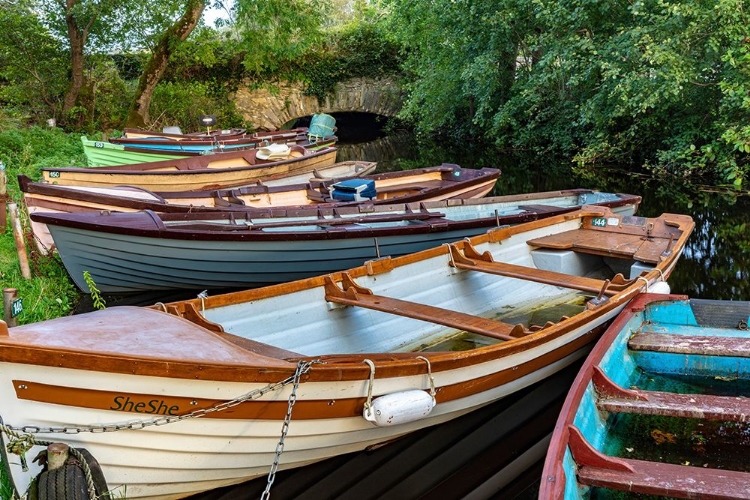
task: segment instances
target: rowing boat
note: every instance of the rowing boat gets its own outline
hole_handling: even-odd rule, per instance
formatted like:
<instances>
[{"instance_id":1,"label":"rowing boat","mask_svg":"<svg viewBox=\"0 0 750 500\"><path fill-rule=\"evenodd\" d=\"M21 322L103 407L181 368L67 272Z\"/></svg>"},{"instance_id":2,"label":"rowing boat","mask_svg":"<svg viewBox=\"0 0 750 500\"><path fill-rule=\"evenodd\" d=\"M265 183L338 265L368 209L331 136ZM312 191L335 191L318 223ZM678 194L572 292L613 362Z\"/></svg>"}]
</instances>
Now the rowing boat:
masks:
<instances>
[{"instance_id":1,"label":"rowing boat","mask_svg":"<svg viewBox=\"0 0 750 500\"><path fill-rule=\"evenodd\" d=\"M305 147L293 144L290 148L289 159L274 161L266 161L258 158L256 149L154 162L91 168L42 168L43 181L53 184L81 186L136 186L159 192L188 191L217 189L245 185L257 179L273 179L305 173L311 173L316 169L322 169L335 163L337 148L330 146Z\"/></svg>"},{"instance_id":2,"label":"rowing boat","mask_svg":"<svg viewBox=\"0 0 750 500\"><path fill-rule=\"evenodd\" d=\"M179 130L175 132L159 131L148 130L136 128L125 128L123 131L123 137L130 138L166 138L176 140L201 140L215 138L223 139L241 137L247 135L247 130L243 128L219 129L187 133L181 133ZM301 129L305 134L307 129Z\"/></svg>"},{"instance_id":3,"label":"rowing boat","mask_svg":"<svg viewBox=\"0 0 750 500\"><path fill-rule=\"evenodd\" d=\"M345 271L264 288L140 308L122 306L0 331L0 410L4 425L21 439L26 432L87 449L98 461L110 488L130 498L177 498L270 473L274 460L282 470L367 447L457 417L546 378L584 356L605 325L639 292L657 288L671 273L694 226L691 217L673 214L652 218L618 216L603 207L585 207L580 211L491 231L473 238L396 258L382 258ZM16 484L26 483L21 468L12 460Z\"/></svg>"},{"instance_id":4,"label":"rowing boat","mask_svg":"<svg viewBox=\"0 0 750 500\"><path fill-rule=\"evenodd\" d=\"M611 207L621 215L632 215L641 199L637 196L584 192L563 195L542 192L537 199L550 204L530 204L525 196L388 205L383 207L367 205L325 208L281 208L267 211L167 214L150 211L127 213L32 214L32 224L47 227L65 267L75 283L86 293L89 289L83 274L87 271L102 292L115 293L160 289L236 288L267 285L304 278L360 265L366 260L383 256L399 256L479 234L493 227L529 221L575 210L582 200Z\"/></svg>"},{"instance_id":5,"label":"rowing boat","mask_svg":"<svg viewBox=\"0 0 750 500\"><path fill-rule=\"evenodd\" d=\"M81 139L88 166L95 167L121 165L177 159L206 154L220 154L225 152L259 148L270 143L297 144L304 146L312 146L306 135L303 133L298 135L286 134L268 139L249 138L243 142L227 146L222 142L213 144L213 146L189 145L196 141L178 141L171 147L164 146L164 141L157 142L151 147L138 147L123 143L115 143L115 139L108 141L92 141L82 135ZM337 138L333 136L315 142L316 146L335 144Z\"/></svg>"},{"instance_id":6,"label":"rowing boat","mask_svg":"<svg viewBox=\"0 0 750 500\"><path fill-rule=\"evenodd\" d=\"M615 495L655 495L672 498L711 499L750 499L750 468L747 461L750 406L748 382L750 378L750 302L690 299L686 297L644 294L633 301L613 323L588 357L571 388L554 431L542 477L539 500L578 500L619 497Z\"/></svg>"}]
</instances>

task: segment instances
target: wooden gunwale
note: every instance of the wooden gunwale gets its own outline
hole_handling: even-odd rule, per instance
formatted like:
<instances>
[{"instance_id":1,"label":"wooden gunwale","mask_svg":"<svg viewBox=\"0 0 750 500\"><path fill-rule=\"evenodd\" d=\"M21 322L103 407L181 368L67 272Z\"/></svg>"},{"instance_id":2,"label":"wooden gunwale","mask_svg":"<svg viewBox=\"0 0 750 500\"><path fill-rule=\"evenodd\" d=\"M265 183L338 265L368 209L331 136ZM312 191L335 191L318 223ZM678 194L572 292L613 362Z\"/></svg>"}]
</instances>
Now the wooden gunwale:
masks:
<instances>
[{"instance_id":1,"label":"wooden gunwale","mask_svg":"<svg viewBox=\"0 0 750 500\"><path fill-rule=\"evenodd\" d=\"M427 232L433 233L492 227L498 221L493 217L459 220L446 219L438 212L430 219L425 219L426 226L406 225L387 227L352 227L346 231L296 230L292 232L265 232L259 229L266 227L303 226L307 223L290 222L278 225L259 223L256 231L240 223L232 231L229 226L221 230L199 226L200 221L219 217L225 220L248 220L260 215L270 216L283 214L304 216L315 212L329 217L341 214L364 213L362 222L370 222L365 217L377 214L367 207L329 207L318 207L316 211L288 209L263 211L196 213L167 215L162 213L158 216L164 221L190 221L194 224L184 226L172 225L166 229L160 224L153 225L151 218L145 218L141 215L118 216L120 222L103 217L97 220L96 231L116 234L166 237L179 240L234 241L267 241L345 239L381 236L406 235ZM94 221L89 217L61 216L54 214L32 214L32 220L66 227L88 229ZM538 213L522 213L511 216L502 216L500 222L505 225L538 220ZM403 210L407 208L417 211L417 207L427 210L447 207L445 201L421 204L395 205L386 207ZM310 221L310 224L328 225L330 221ZM576 209L561 209L559 213L568 213ZM147 225L138 222L146 219ZM54 209L55 205L47 205Z\"/></svg>"},{"instance_id":2,"label":"wooden gunwale","mask_svg":"<svg viewBox=\"0 0 750 500\"><path fill-rule=\"evenodd\" d=\"M627 324L633 314L644 310L648 303L664 299L668 297L675 300L688 300L687 296L637 295L623 310L619 315L610 325L608 329L594 347L586 359L571 387L571 391L566 399L560 412L561 416L558 420L553 431L552 442L569 442L571 428L575 428L573 423L577 409L587 389L588 382L594 375L594 369L598 365L611 344L620 332ZM566 446L559 446L550 449L546 456L544 466L545 475L540 484L539 498L554 500L560 500L564 499L565 479L565 474L562 467L566 450Z\"/></svg>"},{"instance_id":3,"label":"wooden gunwale","mask_svg":"<svg viewBox=\"0 0 750 500\"><path fill-rule=\"evenodd\" d=\"M207 408L225 400L189 397L179 397L160 394L132 393L73 388L20 380L14 380L15 393L19 399L89 408L107 409L116 395L140 400L159 399L169 406L177 405L190 411L201 408ZM573 341L533 359L506 369L459 383L437 387L436 402L443 403L471 396L514 381L575 353L595 340L602 328L585 334ZM294 419L314 419L343 418L360 415L366 398L352 398L337 398L333 406L329 399L313 400L298 400L295 405ZM254 400L247 402L233 410L207 415L208 418L253 419L282 419L288 408L288 401L274 401ZM306 383L352 380L365 380L369 375L369 367L360 361L356 368L359 376L344 378L338 376L343 369L350 368L339 365L314 365L309 373L301 380ZM291 369L284 371L276 371L270 383L294 374L296 364L290 363ZM414 358L409 363L416 369L414 375L425 375L425 362ZM385 367L378 361L375 380L387 378L379 374ZM247 382L262 382L253 378ZM198 404L185 404L195 400ZM209 367L197 367L202 371ZM434 363L434 356L430 356L431 362Z\"/></svg>"},{"instance_id":4,"label":"wooden gunwale","mask_svg":"<svg viewBox=\"0 0 750 500\"><path fill-rule=\"evenodd\" d=\"M2 342L3 347L0 351L0 361L19 362L38 365L66 367L98 371L208 380L258 381L267 382L277 381L280 375L288 374L291 368L276 367L262 369L207 363L181 363L179 359L159 360L128 357L106 352L83 354L73 349L30 348L26 346L15 348L10 342ZM568 319L513 341L457 353L447 352L429 353L433 371L437 372L486 362L508 356L545 343L585 326L592 318L612 314L641 291L645 284L640 280L605 302ZM326 277L322 276L258 289L169 304L167 309L183 315L187 308L216 307L258 298L278 296L286 293L324 286ZM448 266L449 258L447 247L438 247L401 257L376 261L347 271L352 278L386 272L394 267L434 257L444 256ZM588 216L600 216L608 211L589 207L578 212L532 222L524 227L516 226L498 229L471 239L474 244L498 240L531 229ZM424 373L424 363L415 358L421 353L415 353L414 358L379 362L378 377L392 377ZM336 380L357 380L368 374L368 368L363 364L356 366L346 363L335 365ZM675 250L661 262L657 268L644 275L645 279L652 282L668 277L680 252ZM693 225L689 218L667 214L675 219L684 232L676 242L674 248L681 251ZM316 366L306 380L316 380L320 368ZM331 280L341 281L344 273L329 274ZM463 242L456 244L460 249ZM152 306L158 310L162 306Z\"/></svg>"}]
</instances>

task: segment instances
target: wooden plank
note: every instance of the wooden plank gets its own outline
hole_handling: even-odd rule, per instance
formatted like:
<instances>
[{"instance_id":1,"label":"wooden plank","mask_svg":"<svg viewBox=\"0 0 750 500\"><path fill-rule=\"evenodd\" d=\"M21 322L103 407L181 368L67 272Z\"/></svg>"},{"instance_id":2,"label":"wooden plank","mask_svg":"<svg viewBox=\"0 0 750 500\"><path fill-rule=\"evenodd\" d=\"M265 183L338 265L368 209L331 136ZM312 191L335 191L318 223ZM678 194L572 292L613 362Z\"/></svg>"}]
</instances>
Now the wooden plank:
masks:
<instances>
[{"instance_id":1,"label":"wooden plank","mask_svg":"<svg viewBox=\"0 0 750 500\"><path fill-rule=\"evenodd\" d=\"M580 467L577 472L579 482L585 485L602 487L635 493L651 495L660 495L673 498L711 500L729 500L750 499L750 474L741 472L626 459L622 459L633 468L633 472L614 471L587 466Z\"/></svg>"},{"instance_id":2,"label":"wooden plank","mask_svg":"<svg viewBox=\"0 0 750 500\"><path fill-rule=\"evenodd\" d=\"M586 441L576 427L569 426L569 446L577 466L577 478L579 483L587 486L608 488L621 491L651 495L659 495L674 498L710 500L750 500L750 473L663 463L606 456L595 449Z\"/></svg>"},{"instance_id":3,"label":"wooden plank","mask_svg":"<svg viewBox=\"0 0 750 500\"><path fill-rule=\"evenodd\" d=\"M522 325L512 325L460 312L393 298L375 295L370 290L357 285L347 273L342 273L342 280L343 290L336 285L330 276L325 276L325 299L330 302L353 306L361 307L442 325L461 330L503 340L512 340L526 333Z\"/></svg>"},{"instance_id":4,"label":"wooden plank","mask_svg":"<svg viewBox=\"0 0 750 500\"><path fill-rule=\"evenodd\" d=\"M744 337L734 337L700 336L665 334L642 332L631 337L628 343L628 347L633 350L642 351L709 356L717 356L750 358L750 338Z\"/></svg>"},{"instance_id":5,"label":"wooden plank","mask_svg":"<svg viewBox=\"0 0 750 500\"><path fill-rule=\"evenodd\" d=\"M606 280L602 280L572 275L489 260L481 255L466 242L463 243L464 255L455 244L449 244L451 255L451 265L460 269L469 270L542 283L598 294L604 289L604 295L610 296L614 295L630 284L629 282L610 283Z\"/></svg>"},{"instance_id":6,"label":"wooden plank","mask_svg":"<svg viewBox=\"0 0 750 500\"><path fill-rule=\"evenodd\" d=\"M706 420L745 422L750 421L750 398L720 396L696 394L680 394L657 391L639 391L638 394L644 396L646 400L626 398L612 398L600 399L597 403L597 407L604 411L634 414L655 415Z\"/></svg>"}]
</instances>

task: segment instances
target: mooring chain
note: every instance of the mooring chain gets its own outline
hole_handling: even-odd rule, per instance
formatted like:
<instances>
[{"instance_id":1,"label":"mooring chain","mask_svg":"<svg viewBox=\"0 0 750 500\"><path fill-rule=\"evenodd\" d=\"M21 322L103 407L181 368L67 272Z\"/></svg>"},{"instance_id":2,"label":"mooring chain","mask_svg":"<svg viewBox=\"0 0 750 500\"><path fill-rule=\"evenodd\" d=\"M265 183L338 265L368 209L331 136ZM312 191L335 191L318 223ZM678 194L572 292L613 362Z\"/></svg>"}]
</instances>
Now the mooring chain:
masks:
<instances>
[{"instance_id":1,"label":"mooring chain","mask_svg":"<svg viewBox=\"0 0 750 500\"><path fill-rule=\"evenodd\" d=\"M287 412L282 427L280 438L276 448L276 454L269 473L266 487L261 496L261 500L268 500L270 497L270 490L275 478L276 473L278 469L281 454L283 453L284 443L289 427L291 420L293 407L296 402L296 392L302 375L308 371L312 363L307 364L307 366L300 362L295 373L292 390L289 398Z\"/></svg>"}]
</instances>

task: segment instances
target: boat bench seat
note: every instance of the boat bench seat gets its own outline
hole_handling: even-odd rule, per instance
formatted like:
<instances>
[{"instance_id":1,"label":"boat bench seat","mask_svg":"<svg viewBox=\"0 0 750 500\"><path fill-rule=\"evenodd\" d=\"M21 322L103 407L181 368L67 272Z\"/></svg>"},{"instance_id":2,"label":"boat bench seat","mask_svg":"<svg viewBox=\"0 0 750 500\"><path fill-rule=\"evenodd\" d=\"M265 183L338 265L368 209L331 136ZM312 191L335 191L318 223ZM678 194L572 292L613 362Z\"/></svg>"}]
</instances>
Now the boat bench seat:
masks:
<instances>
[{"instance_id":1,"label":"boat bench seat","mask_svg":"<svg viewBox=\"0 0 750 500\"><path fill-rule=\"evenodd\" d=\"M633 471L622 471L585 465L578 468L577 474L579 482L585 485L602 487L635 493L653 494L679 498L705 498L750 499L750 474L742 472L628 459L619 459L631 467Z\"/></svg>"},{"instance_id":2,"label":"boat bench seat","mask_svg":"<svg viewBox=\"0 0 750 500\"><path fill-rule=\"evenodd\" d=\"M750 500L750 473L744 472L665 463L606 456L591 446L576 427L568 426L570 451L577 466L576 474L579 484L594 487L602 487L625 492L679 498L741 499Z\"/></svg>"},{"instance_id":3,"label":"boat bench seat","mask_svg":"<svg viewBox=\"0 0 750 500\"><path fill-rule=\"evenodd\" d=\"M325 299L330 302L346 305L361 307L442 325L473 333L503 340L512 340L526 334L523 325L512 325L474 315L399 299L376 295L370 290L360 286L346 273L342 273L343 290L336 284L330 276L325 276Z\"/></svg>"},{"instance_id":4,"label":"boat bench seat","mask_svg":"<svg viewBox=\"0 0 750 500\"><path fill-rule=\"evenodd\" d=\"M707 420L745 422L750 421L750 397L717 396L708 394L695 394L675 393L660 391L649 391L637 389L628 389L621 387L611 380L599 367L595 367L592 373L592 382L597 394L596 404L599 409L606 412L665 416L683 418L693 418Z\"/></svg>"},{"instance_id":5,"label":"boat bench seat","mask_svg":"<svg viewBox=\"0 0 750 500\"><path fill-rule=\"evenodd\" d=\"M629 339L628 346L631 350L692 355L750 358L750 337L727 337L692 335L680 335L643 332L634 335Z\"/></svg>"},{"instance_id":6,"label":"boat bench seat","mask_svg":"<svg viewBox=\"0 0 750 500\"><path fill-rule=\"evenodd\" d=\"M489 256L480 254L467 242L463 242L463 254L458 248L456 244L450 244L449 249L451 253L451 265L459 269L483 272L501 276L521 279L573 289L594 294L603 293L603 295L612 296L631 284L620 275L611 281L585 277L494 261Z\"/></svg>"},{"instance_id":7,"label":"boat bench seat","mask_svg":"<svg viewBox=\"0 0 750 500\"><path fill-rule=\"evenodd\" d=\"M671 247L673 240L669 239L656 237L647 240L643 235L603 231L590 229L577 229L526 241L528 245L538 248L557 249L568 249L589 254L622 258L651 263L660 263L662 255L668 255L668 251Z\"/></svg>"}]
</instances>

